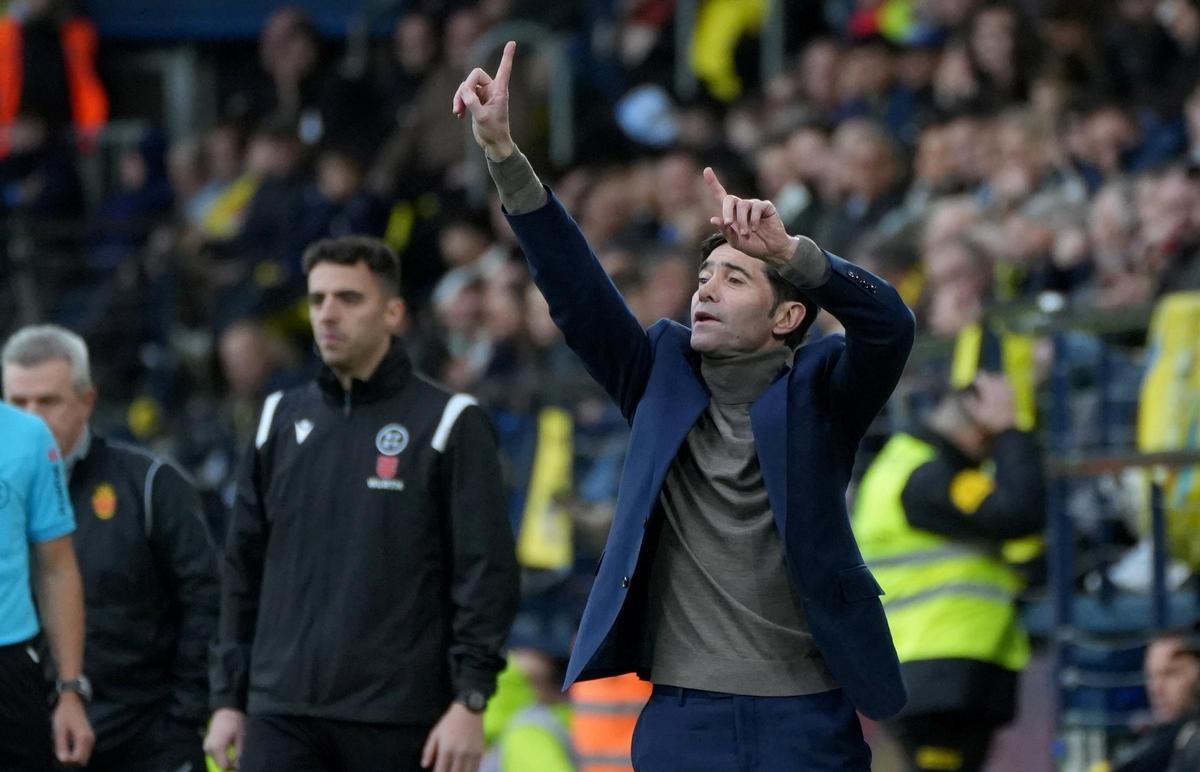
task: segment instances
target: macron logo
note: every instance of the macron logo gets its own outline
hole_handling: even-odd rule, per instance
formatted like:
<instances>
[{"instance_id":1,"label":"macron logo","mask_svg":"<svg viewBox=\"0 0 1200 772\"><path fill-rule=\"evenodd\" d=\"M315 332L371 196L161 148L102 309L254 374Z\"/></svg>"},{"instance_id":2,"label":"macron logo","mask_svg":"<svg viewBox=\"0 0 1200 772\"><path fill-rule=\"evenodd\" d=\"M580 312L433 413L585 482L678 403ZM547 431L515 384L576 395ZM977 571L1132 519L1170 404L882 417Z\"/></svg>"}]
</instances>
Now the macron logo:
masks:
<instances>
[{"instance_id":1,"label":"macron logo","mask_svg":"<svg viewBox=\"0 0 1200 772\"><path fill-rule=\"evenodd\" d=\"M315 425L308 419L304 419L296 422L294 426L296 438L298 444L303 444L311 432Z\"/></svg>"}]
</instances>

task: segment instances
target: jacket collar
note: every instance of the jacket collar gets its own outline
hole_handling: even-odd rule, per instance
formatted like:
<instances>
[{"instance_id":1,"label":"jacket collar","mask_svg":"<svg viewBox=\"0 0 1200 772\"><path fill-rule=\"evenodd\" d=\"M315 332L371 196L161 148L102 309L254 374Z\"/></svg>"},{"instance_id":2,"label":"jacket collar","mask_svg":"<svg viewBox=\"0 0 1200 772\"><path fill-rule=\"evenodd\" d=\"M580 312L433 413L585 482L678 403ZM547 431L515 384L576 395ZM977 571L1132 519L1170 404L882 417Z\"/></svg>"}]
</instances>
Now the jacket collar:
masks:
<instances>
[{"instance_id":1,"label":"jacket collar","mask_svg":"<svg viewBox=\"0 0 1200 772\"><path fill-rule=\"evenodd\" d=\"M89 425L85 425L79 438L72 448L64 451L63 464L65 476L69 480L73 471L78 464L87 458L96 439Z\"/></svg>"},{"instance_id":2,"label":"jacket collar","mask_svg":"<svg viewBox=\"0 0 1200 772\"><path fill-rule=\"evenodd\" d=\"M353 379L348 394L342 386L336 374L327 366L322 366L317 382L326 399L336 405L346 407L355 404L375 402L395 394L400 389L407 384L412 375L413 368L402 341L398 338L393 337L388 351L373 374L366 380Z\"/></svg>"},{"instance_id":3,"label":"jacket collar","mask_svg":"<svg viewBox=\"0 0 1200 772\"><path fill-rule=\"evenodd\" d=\"M64 456L64 473L69 485L77 477L85 480L89 479L94 472L94 468L108 444L104 436L100 435L89 424L85 429L85 433L70 454Z\"/></svg>"}]
</instances>

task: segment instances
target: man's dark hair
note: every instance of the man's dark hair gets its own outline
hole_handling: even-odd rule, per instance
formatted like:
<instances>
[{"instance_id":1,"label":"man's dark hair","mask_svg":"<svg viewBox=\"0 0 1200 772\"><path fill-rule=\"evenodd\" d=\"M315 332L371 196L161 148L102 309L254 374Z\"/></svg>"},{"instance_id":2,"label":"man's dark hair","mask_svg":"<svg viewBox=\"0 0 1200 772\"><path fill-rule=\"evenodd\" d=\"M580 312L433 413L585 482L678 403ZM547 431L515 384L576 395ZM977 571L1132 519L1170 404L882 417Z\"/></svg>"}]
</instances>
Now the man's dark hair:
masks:
<instances>
[{"instance_id":1,"label":"man's dark hair","mask_svg":"<svg viewBox=\"0 0 1200 772\"><path fill-rule=\"evenodd\" d=\"M308 275L316 265L326 262L349 266L364 262L370 271L378 277L387 288L390 294L399 294L401 274L399 258L394 251L379 239L365 236L345 236L343 237L322 239L309 245L304 252L302 260L304 274Z\"/></svg>"},{"instance_id":2,"label":"man's dark hair","mask_svg":"<svg viewBox=\"0 0 1200 772\"><path fill-rule=\"evenodd\" d=\"M1150 643L1172 640L1177 640L1182 644L1179 654L1200 659L1200 621L1188 626L1182 626L1169 628L1158 633L1151 638Z\"/></svg>"},{"instance_id":3,"label":"man's dark hair","mask_svg":"<svg viewBox=\"0 0 1200 772\"><path fill-rule=\"evenodd\" d=\"M805 310L804 318L798 327L784 338L785 345L792 349L797 348L804 340L809 330L815 322L819 311L818 305L806 294L783 279L781 275L763 261L763 268L773 290L773 303L768 313L773 315L782 302L800 302ZM728 242L724 235L718 232L707 237L700 243L701 262L707 259L715 249Z\"/></svg>"}]
</instances>

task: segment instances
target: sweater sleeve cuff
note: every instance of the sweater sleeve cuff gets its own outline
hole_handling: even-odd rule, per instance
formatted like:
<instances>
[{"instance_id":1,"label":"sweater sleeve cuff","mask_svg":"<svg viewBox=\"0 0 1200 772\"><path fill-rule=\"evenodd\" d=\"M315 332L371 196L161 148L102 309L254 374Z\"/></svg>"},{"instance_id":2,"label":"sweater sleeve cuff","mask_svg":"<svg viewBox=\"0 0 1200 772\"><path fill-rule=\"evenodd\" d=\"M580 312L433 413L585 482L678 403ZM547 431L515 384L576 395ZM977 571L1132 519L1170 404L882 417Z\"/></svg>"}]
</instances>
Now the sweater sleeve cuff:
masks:
<instances>
[{"instance_id":1,"label":"sweater sleeve cuff","mask_svg":"<svg viewBox=\"0 0 1200 772\"><path fill-rule=\"evenodd\" d=\"M533 211L544 205L548 199L546 191L524 154L518 149L500 162L487 158L488 170L496 185L501 202L509 214L518 215Z\"/></svg>"},{"instance_id":2,"label":"sweater sleeve cuff","mask_svg":"<svg viewBox=\"0 0 1200 772\"><path fill-rule=\"evenodd\" d=\"M799 236L796 249L791 258L779 270L780 277L798 289L811 289L822 286L829 278L832 268L830 260L821 248L810 238Z\"/></svg>"}]
</instances>

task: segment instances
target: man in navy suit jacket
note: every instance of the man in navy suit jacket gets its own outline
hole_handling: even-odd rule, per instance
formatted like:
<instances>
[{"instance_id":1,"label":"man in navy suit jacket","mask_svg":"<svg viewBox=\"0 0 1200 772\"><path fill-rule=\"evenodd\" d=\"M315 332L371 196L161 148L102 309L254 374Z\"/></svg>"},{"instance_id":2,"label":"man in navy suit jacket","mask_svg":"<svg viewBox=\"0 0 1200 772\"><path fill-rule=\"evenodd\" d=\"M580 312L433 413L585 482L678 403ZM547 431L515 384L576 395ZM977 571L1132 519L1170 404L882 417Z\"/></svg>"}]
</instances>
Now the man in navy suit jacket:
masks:
<instances>
[{"instance_id":1,"label":"man in navy suit jacket","mask_svg":"<svg viewBox=\"0 0 1200 772\"><path fill-rule=\"evenodd\" d=\"M566 340L623 411L633 428L614 520L568 668L567 682L635 671L655 684L654 695L639 720L632 748L638 770L869 770L870 758L854 709L881 720L902 708L905 692L876 583L859 554L847 517L845 493L859 439L893 390L913 343L914 319L894 290L879 278L822 250L808 238L787 235L772 202L728 196L710 168L704 172L720 213L711 219L718 232L703 244L690 329L665 319L643 330L597 261L575 223L517 150L508 131L508 83L516 44L508 43L495 78L476 68L453 96L454 113L471 116L474 131L537 284ZM794 350L820 305L839 320L847 332Z\"/></svg>"}]
</instances>

